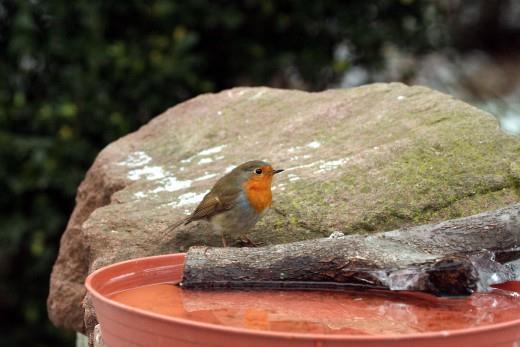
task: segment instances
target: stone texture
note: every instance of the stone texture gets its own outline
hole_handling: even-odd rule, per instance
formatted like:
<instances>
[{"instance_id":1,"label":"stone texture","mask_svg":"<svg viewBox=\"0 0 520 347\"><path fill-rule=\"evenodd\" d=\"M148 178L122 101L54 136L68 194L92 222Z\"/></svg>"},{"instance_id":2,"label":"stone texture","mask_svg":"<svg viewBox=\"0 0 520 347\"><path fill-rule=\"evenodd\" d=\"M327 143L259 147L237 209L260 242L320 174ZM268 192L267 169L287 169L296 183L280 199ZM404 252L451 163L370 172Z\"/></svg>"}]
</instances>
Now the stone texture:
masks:
<instances>
[{"instance_id":1,"label":"stone texture","mask_svg":"<svg viewBox=\"0 0 520 347\"><path fill-rule=\"evenodd\" d=\"M76 198L76 206L70 218L66 229L61 239L58 257L54 265L51 277L50 293L47 302L49 317L56 326L68 328L80 332L84 332L82 301L86 293L83 283L88 271L88 247L82 232L82 224L96 208L109 204L111 196L114 192L121 190L125 185L126 180L116 177L106 177L103 167L110 165L110 148L107 148L98 158L87 173L85 178L79 187Z\"/></svg>"},{"instance_id":2,"label":"stone texture","mask_svg":"<svg viewBox=\"0 0 520 347\"><path fill-rule=\"evenodd\" d=\"M102 334L100 324L96 324L94 328L93 337L94 335L93 341L91 345L94 347L106 347L102 339Z\"/></svg>"},{"instance_id":3,"label":"stone texture","mask_svg":"<svg viewBox=\"0 0 520 347\"><path fill-rule=\"evenodd\" d=\"M169 234L162 232L166 226L181 218L192 209L219 176L237 164L252 159L266 160L287 170L276 178L274 184L274 206L248 235L257 244L272 244L321 237L337 230L344 233L381 231L469 215L505 206L520 198L520 139L502 133L492 116L443 94L421 87L410 87L395 83L370 85L353 89L311 93L263 88L237 88L216 94L202 95L168 110L137 131L114 142L100 153L79 189L76 208L62 238L60 252L52 274L49 301L49 315L55 324L82 331L87 321L87 332L91 332L96 322L86 300L87 315L84 320L81 305L84 294L82 283L86 274L107 264L131 258L186 250L192 245L220 245L220 237L211 232L206 222L192 223Z\"/></svg>"}]
</instances>

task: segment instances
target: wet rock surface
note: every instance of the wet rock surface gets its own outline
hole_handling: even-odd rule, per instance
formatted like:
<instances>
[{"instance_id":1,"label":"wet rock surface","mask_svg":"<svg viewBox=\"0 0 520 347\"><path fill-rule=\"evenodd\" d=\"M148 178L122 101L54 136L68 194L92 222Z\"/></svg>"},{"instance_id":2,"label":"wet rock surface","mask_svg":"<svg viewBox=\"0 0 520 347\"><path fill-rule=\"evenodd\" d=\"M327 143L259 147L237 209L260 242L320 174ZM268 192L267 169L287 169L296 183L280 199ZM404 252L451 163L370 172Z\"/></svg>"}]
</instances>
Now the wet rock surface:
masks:
<instances>
[{"instance_id":1,"label":"wet rock surface","mask_svg":"<svg viewBox=\"0 0 520 347\"><path fill-rule=\"evenodd\" d=\"M465 216L502 207L519 200L520 170L520 139L502 133L493 117L452 97L421 87L410 87L400 84L376 84L347 90L333 90L317 93L262 88L237 88L216 94L202 95L168 110L137 131L112 143L101 152L78 190L77 205L61 241L60 253L53 270L48 304L50 317L55 324L81 331L94 329L91 309L85 320L82 302L85 294L83 282L87 273L111 263L137 257L183 251L194 245L220 246L220 237L212 232L206 222L193 223L167 234L163 232L166 227L189 213L222 174L244 161L255 159L265 160L287 170L274 179L274 206L248 235L256 244L267 245L327 236L334 231L345 233L382 231Z\"/></svg>"}]
</instances>

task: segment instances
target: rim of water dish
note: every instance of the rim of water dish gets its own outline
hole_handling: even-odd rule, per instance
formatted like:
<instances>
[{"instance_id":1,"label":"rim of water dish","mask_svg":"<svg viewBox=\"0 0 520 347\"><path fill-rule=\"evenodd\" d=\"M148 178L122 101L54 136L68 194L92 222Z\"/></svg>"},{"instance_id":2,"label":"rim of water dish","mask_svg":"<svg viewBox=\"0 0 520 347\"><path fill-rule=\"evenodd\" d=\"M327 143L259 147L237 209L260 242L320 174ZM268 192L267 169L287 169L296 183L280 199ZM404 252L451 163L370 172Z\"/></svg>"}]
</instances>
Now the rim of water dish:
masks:
<instances>
[{"instance_id":1,"label":"rim of water dish","mask_svg":"<svg viewBox=\"0 0 520 347\"><path fill-rule=\"evenodd\" d=\"M283 338L311 340L358 341L378 341L441 338L456 336L461 336L490 331L496 331L515 327L520 330L520 318L510 321L463 329L444 330L432 332L405 334L365 335L335 334L299 333L266 331L220 325L202 322L183 318L168 316L141 309L126 305L111 299L97 291L92 284L93 280L101 273L108 270L134 263L148 262L158 259L184 258L186 253L171 254L136 258L116 263L103 267L95 271L88 275L85 281L85 285L89 293L99 300L125 311L132 313L137 313L153 319L198 328L209 329L215 331L237 333L252 336L261 336L275 338Z\"/></svg>"}]
</instances>

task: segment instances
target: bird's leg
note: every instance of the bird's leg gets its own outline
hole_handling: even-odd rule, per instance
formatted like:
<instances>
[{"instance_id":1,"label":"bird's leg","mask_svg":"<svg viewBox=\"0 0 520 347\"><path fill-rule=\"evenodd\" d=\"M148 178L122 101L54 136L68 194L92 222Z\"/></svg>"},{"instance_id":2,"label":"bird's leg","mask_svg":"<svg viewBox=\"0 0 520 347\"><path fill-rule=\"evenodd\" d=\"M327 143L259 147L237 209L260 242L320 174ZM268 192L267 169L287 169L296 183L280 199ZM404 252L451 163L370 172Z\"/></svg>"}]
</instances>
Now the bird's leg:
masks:
<instances>
[{"instance_id":1,"label":"bird's leg","mask_svg":"<svg viewBox=\"0 0 520 347\"><path fill-rule=\"evenodd\" d=\"M227 247L227 243L225 238L223 230L221 230L221 236L223 247Z\"/></svg>"}]
</instances>

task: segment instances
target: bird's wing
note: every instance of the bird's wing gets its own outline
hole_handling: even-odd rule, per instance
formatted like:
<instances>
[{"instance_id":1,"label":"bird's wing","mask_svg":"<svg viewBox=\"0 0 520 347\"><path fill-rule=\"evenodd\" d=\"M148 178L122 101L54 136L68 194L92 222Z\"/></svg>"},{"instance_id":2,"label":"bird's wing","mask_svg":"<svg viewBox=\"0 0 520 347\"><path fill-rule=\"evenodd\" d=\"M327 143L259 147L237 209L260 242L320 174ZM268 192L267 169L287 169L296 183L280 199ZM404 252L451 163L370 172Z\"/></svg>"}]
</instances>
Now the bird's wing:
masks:
<instances>
[{"instance_id":1,"label":"bird's wing","mask_svg":"<svg viewBox=\"0 0 520 347\"><path fill-rule=\"evenodd\" d=\"M186 219L185 224L187 224L192 221L208 218L223 211L231 209L235 204L239 194L241 190L239 189L226 189L226 191L222 191L218 189L214 189L207 194L206 195L198 206L190 216Z\"/></svg>"},{"instance_id":2,"label":"bird's wing","mask_svg":"<svg viewBox=\"0 0 520 347\"><path fill-rule=\"evenodd\" d=\"M224 193L213 190L206 194L201 202L193 212L192 214L176 222L165 229L166 232L170 232L183 224L185 225L197 220L208 218L218 213L229 209L233 207L240 192L240 190L229 190Z\"/></svg>"}]
</instances>

